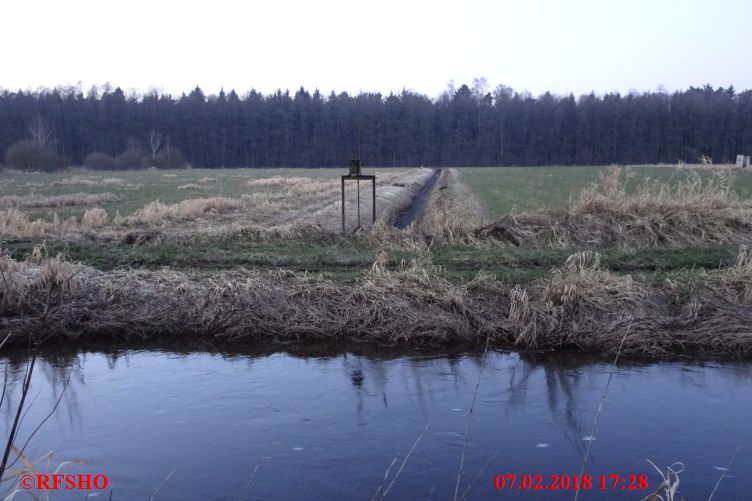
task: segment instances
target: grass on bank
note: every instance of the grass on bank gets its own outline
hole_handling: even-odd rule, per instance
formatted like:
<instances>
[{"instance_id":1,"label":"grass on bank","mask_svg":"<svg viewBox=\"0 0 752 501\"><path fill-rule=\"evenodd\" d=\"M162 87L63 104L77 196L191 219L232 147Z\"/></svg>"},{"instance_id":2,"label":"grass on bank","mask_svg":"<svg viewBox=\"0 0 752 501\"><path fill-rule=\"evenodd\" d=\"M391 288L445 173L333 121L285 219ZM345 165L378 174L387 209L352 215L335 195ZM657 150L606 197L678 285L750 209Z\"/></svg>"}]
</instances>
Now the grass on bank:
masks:
<instances>
[{"instance_id":1,"label":"grass on bank","mask_svg":"<svg viewBox=\"0 0 752 501\"><path fill-rule=\"evenodd\" d=\"M466 283L454 283L433 263L429 248L417 249L415 257L390 270L388 254L380 250L367 273L350 283L287 271L231 270L205 276L169 270L117 270L105 273L58 257L48 258L39 250L27 261L17 261L5 253L0 254L0 272L3 284L0 296L0 328L13 344L50 339L148 338L169 336L231 340L243 338L287 341L323 339L430 345L491 340L494 344L532 348L573 348L604 353L616 352L653 357L696 353L748 355L752 352L749 324L752 320L752 261L747 246L740 247L734 266L655 284L602 269L599 253L590 251L574 253L545 277L523 284L505 284L482 272Z\"/></svg>"},{"instance_id":2,"label":"grass on bank","mask_svg":"<svg viewBox=\"0 0 752 501\"><path fill-rule=\"evenodd\" d=\"M746 243L752 230L752 200L739 195L736 190L737 173L728 169L717 170L703 176L697 171L674 173L677 177L669 183L661 183L651 178L641 178L628 168L612 167L598 175L597 179L573 195L567 210L552 210L506 215L485 226L472 236L481 239L494 239L523 247L602 248L614 247L652 248Z\"/></svg>"},{"instance_id":3,"label":"grass on bank","mask_svg":"<svg viewBox=\"0 0 752 501\"><path fill-rule=\"evenodd\" d=\"M247 240L229 239L209 244L162 243L154 245L134 245L115 242L100 243L89 241L77 241L66 243L50 241L45 244L48 252L53 255L61 253L71 260L105 271L130 267L155 270L167 268L192 272L210 272L241 267L253 269L285 269L299 272L324 273L327 277L349 281L366 274L380 249L365 241L339 238L329 241L302 238L290 240ZM567 258L572 250L556 248L531 249L499 246L493 243L474 245L458 243L435 245L431 248L433 263L445 270L447 278L455 283L470 280L481 270L507 283L526 283L546 275ZM617 274L634 274L656 282L678 273L690 273L694 270L723 268L733 265L736 258L737 246L724 246L645 249L602 249L600 266ZM13 258L23 260L31 256L37 241L33 239L20 239L4 244ZM390 252L389 268L397 268L401 262L415 257L412 250L395 246Z\"/></svg>"},{"instance_id":4,"label":"grass on bank","mask_svg":"<svg viewBox=\"0 0 752 501\"><path fill-rule=\"evenodd\" d=\"M539 209L566 209L579 192L587 187L610 167L604 166L552 166L550 167L504 167L482 168L456 168L460 181L469 188L478 199L486 211L487 222L511 212L535 211ZM670 167L655 167L633 166L629 168L635 175L630 181L628 189L632 189L645 177L651 178L656 184L665 183L672 185L685 178L687 172L696 172L703 180L713 176L715 171L708 169L678 169ZM744 171L737 174L733 190L743 199L752 198L752 172Z\"/></svg>"}]
</instances>

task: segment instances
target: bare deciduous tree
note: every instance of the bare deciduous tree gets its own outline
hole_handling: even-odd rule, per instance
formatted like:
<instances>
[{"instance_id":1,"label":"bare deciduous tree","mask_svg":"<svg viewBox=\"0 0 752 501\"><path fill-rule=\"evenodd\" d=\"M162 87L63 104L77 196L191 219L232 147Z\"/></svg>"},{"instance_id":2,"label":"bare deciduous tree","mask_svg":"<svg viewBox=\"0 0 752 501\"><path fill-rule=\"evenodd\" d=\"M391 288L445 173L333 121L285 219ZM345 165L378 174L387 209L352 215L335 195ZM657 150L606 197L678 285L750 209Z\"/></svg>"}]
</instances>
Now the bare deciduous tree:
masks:
<instances>
[{"instance_id":1,"label":"bare deciduous tree","mask_svg":"<svg viewBox=\"0 0 752 501\"><path fill-rule=\"evenodd\" d=\"M54 132L47 122L38 115L36 117L28 129L31 139L40 146L48 146L53 142Z\"/></svg>"},{"instance_id":2,"label":"bare deciduous tree","mask_svg":"<svg viewBox=\"0 0 752 501\"><path fill-rule=\"evenodd\" d=\"M472 93L474 98L479 102L483 101L486 95L489 91L489 86L486 77L482 77L480 78L474 78L473 80Z\"/></svg>"},{"instance_id":3,"label":"bare deciduous tree","mask_svg":"<svg viewBox=\"0 0 752 501\"><path fill-rule=\"evenodd\" d=\"M162 139L161 135L154 130L152 130L149 135L148 142L152 152L152 162L156 161L156 156L161 144Z\"/></svg>"}]
</instances>

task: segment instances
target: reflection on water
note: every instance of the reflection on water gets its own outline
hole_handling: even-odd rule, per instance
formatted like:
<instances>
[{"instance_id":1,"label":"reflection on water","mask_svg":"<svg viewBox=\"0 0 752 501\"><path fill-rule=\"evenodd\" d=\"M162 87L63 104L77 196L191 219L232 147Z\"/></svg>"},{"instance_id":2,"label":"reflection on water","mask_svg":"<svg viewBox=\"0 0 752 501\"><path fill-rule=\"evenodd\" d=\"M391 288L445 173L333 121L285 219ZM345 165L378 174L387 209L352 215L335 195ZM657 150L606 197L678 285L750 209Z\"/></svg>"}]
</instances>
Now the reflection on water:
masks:
<instances>
[{"instance_id":1,"label":"reflection on water","mask_svg":"<svg viewBox=\"0 0 752 501\"><path fill-rule=\"evenodd\" d=\"M54 405L69 374L71 379L58 410L34 437L28 453L34 458L52 449L56 463L83 458L88 463L71 467L70 471L108 474L115 500L149 496L172 470L176 470L158 494L163 499L340 499L371 499L396 455L399 466L420 433L431 423L388 495L398 498L452 498L469 410L482 361L481 353L385 353L343 352L318 345L309 351L298 347L291 352L267 352L246 348L235 351L113 350L94 352L61 351L45 353L37 364L20 438L24 440ZM648 474L653 488L659 483L644 458L662 465L683 461L681 492L689 499L707 497L738 444L742 447L716 495L718 499L742 499L750 493L752 400L750 364L719 362L668 362L653 364L621 364L612 381L591 454L590 474ZM468 498L498 497L492 478L499 473L578 474L596 409L608 377L609 362L570 354L489 353L484 363L469 439L461 493L476 476ZM10 428L29 354L11 350L0 359L9 381L1 416L6 437ZM610 497L639 498L638 492L588 492L584 499L606 494ZM502 495L534 499L538 493L519 491ZM571 493L546 492L545 498L572 498Z\"/></svg>"}]
</instances>

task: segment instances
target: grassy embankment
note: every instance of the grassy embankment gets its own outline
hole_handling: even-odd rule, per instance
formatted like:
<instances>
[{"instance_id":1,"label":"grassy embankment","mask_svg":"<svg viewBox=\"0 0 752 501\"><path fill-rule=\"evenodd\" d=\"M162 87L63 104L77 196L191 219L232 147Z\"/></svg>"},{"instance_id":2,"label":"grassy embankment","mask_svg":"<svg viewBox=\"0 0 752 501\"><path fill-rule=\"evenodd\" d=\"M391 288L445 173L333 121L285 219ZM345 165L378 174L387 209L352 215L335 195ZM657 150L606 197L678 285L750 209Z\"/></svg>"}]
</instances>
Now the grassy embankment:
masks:
<instances>
[{"instance_id":1,"label":"grassy embankment","mask_svg":"<svg viewBox=\"0 0 752 501\"><path fill-rule=\"evenodd\" d=\"M183 271L212 272L241 267L252 269L281 269L303 272L321 273L325 278L350 281L365 275L376 258L378 248L367 242L337 238L331 242L311 240L248 241L229 239L223 242L213 242L209 245L187 245L169 242L157 245L133 245L75 241L71 242L46 242L46 250L49 255L63 254L73 261L83 263L103 271L125 268L161 269L165 267ZM481 270L497 279L510 283L525 283L549 275L552 268L561 266L573 251L566 248L531 249L490 244L472 245L457 243L431 246L433 264L443 268L447 277L454 282L470 280ZM713 269L731 266L736 262L738 245L668 248L627 250L623 249L604 249L600 251L602 267L618 274L629 273L651 282L658 282L673 275L690 273L694 269ZM22 260L29 256L37 241L30 239L17 239L6 243L5 247L15 259ZM387 266L393 268L415 256L410 250L397 248L389 253Z\"/></svg>"},{"instance_id":2,"label":"grassy embankment","mask_svg":"<svg viewBox=\"0 0 752 501\"><path fill-rule=\"evenodd\" d=\"M694 178L670 169L648 168L627 180L613 174L588 187L604 169L595 168L457 169L440 183L417 227L401 233L384 227L345 239L338 234L338 170L256 171L241 170L45 175L14 174L1 179L5 204L29 217L28 223L4 225L3 247L9 249L4 275L25 283L3 296L3 305L18 317L5 324L7 333L41 327L28 318L31 311L44 311L43 325L53 320L79 324L66 327L68 335L91 334L100 327L121 333L129 328L143 334L178 331L236 337L252 336L311 337L346 336L383 341L441 342L490 336L525 347L573 345L592 350L613 351L628 319L642 321L626 351L652 355L688 350L747 353L751 347L747 337L738 338L746 318L748 257L736 251L749 235L751 175L740 173L733 182L703 170ZM406 186L426 176L390 170L382 174L380 210L404 202ZM86 218L87 204L42 209L45 196L110 193L101 216ZM72 279L42 276L46 261L39 254L62 254L89 267ZM159 300L180 316L165 324L144 307L149 300ZM29 227L34 217L53 222L52 212L60 210L73 218L68 226ZM314 189L300 191L279 175L301 178ZM193 298L187 302L169 290L152 288L167 283ZM60 293L51 315L43 294L30 303L31 297L47 289L47 302ZM78 307L62 308L65 294L76 297ZM173 206L153 204L155 197L169 203L199 198ZM105 300L119 310L95 312ZM200 318L189 312L199 303L205 306ZM38 199L23 207L30 188ZM133 299L125 306L118 286ZM258 270L292 270L264 275ZM724 324L727 332L706 332ZM646 338L651 330L659 332L659 339ZM639 180L641 174L651 175L652 181ZM384 220L395 212L380 212ZM516 207L517 215L503 215Z\"/></svg>"}]
</instances>

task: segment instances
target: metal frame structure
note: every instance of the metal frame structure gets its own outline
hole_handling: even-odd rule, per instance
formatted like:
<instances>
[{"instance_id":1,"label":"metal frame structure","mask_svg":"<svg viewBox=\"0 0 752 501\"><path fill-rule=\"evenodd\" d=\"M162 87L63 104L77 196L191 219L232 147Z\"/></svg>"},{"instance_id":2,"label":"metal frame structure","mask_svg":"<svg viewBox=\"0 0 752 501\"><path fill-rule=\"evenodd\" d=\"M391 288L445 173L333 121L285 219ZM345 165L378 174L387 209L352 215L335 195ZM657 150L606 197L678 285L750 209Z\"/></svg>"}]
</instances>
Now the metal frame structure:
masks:
<instances>
[{"instance_id":1,"label":"metal frame structure","mask_svg":"<svg viewBox=\"0 0 752 501\"><path fill-rule=\"evenodd\" d=\"M360 205L360 180L372 181L372 224L376 222L376 175L362 175L361 170L362 164L360 160L351 160L349 174L341 176L342 228L342 233L346 234L346 221L345 198L345 180L356 180L357 184L357 223L356 230L361 228Z\"/></svg>"}]
</instances>

